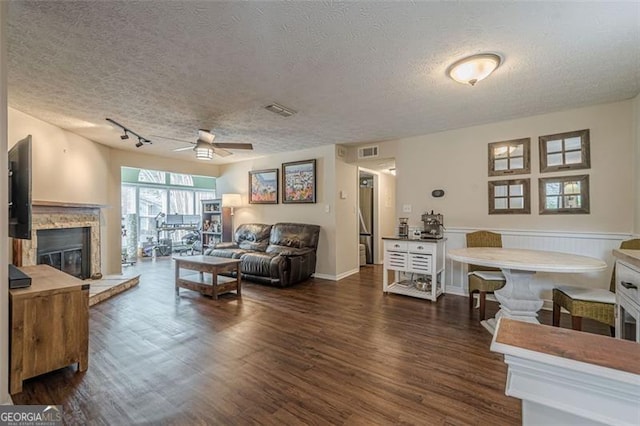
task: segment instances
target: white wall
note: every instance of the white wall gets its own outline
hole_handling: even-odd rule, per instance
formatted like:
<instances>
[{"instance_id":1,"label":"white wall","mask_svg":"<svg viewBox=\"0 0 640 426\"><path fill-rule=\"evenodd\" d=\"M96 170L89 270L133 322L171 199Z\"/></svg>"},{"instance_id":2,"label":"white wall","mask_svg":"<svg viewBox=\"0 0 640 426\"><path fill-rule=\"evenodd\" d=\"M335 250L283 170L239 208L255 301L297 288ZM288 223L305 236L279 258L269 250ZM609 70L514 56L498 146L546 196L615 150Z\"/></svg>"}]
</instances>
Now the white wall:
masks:
<instances>
[{"instance_id":1,"label":"white wall","mask_svg":"<svg viewBox=\"0 0 640 426\"><path fill-rule=\"evenodd\" d=\"M348 239L346 235L353 236L357 232L355 211L356 183L356 168L336 158L336 147L332 145L304 150L273 155L223 166L217 182L218 194L231 193L241 193L244 206L236 209L234 225L254 222L271 224L279 222L293 222L315 224L321 226L316 272L316 276L331 279L335 279L358 268L357 247L352 246L356 243ZM281 204L281 197L277 205L248 204L248 171L277 168L281 171L281 165L285 162L306 160L315 158L317 162L317 191L315 204ZM347 195L347 200L339 199L338 188L344 189ZM337 214L341 216L337 223Z\"/></svg>"},{"instance_id":2,"label":"white wall","mask_svg":"<svg viewBox=\"0 0 640 426\"><path fill-rule=\"evenodd\" d=\"M11 400L8 392L8 369L9 363L8 354L9 332L8 277L7 265L10 261L8 254L8 244L0 244L0 404L10 404ZM8 153L7 130L8 126L7 107L7 24L7 9L8 3L3 1L0 5L0 164L8 164ZM8 241L8 209L4 207L0 211L0 241ZM0 188L2 188L2 206L8 206L8 195L5 189L8 187L7 173L0 173Z\"/></svg>"},{"instance_id":3,"label":"white wall","mask_svg":"<svg viewBox=\"0 0 640 426\"><path fill-rule=\"evenodd\" d=\"M445 226L496 229L527 229L592 232L631 232L633 228L634 209L633 176L632 101L625 101L519 119L388 142L394 145L397 171L397 212L401 212L404 204L412 205L412 213L407 214L412 225L420 225L420 214L432 209L444 214ZM531 174L518 176L531 179L531 215L488 215L487 143L512 139L531 137ZM591 169L555 174L539 174L538 136L586 128L590 129L591 141ZM571 174L590 174L591 213L587 215L538 215L538 177ZM429 193L436 188L444 189L447 195L440 199L433 199Z\"/></svg>"}]
</instances>

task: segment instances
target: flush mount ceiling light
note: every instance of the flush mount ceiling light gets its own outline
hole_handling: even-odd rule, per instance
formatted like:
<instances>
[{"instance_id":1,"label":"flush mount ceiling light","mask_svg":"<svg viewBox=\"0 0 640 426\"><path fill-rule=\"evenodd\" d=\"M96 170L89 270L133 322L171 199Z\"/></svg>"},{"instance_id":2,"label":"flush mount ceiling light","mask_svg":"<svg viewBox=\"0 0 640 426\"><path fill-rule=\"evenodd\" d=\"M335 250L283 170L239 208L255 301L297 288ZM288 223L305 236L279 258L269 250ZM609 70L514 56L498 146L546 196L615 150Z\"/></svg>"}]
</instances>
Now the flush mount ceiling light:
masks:
<instances>
[{"instance_id":1,"label":"flush mount ceiling light","mask_svg":"<svg viewBox=\"0 0 640 426\"><path fill-rule=\"evenodd\" d=\"M479 54L467 57L455 62L448 68L447 73L452 79L462 84L467 84L473 86L478 82L488 77L493 71L499 67L502 61L501 57L495 54L486 53L484 54Z\"/></svg>"},{"instance_id":2,"label":"flush mount ceiling light","mask_svg":"<svg viewBox=\"0 0 640 426\"><path fill-rule=\"evenodd\" d=\"M196 158L202 160L211 160L213 157L213 149L212 144L201 139L198 139L194 148L193 148L196 153Z\"/></svg>"}]
</instances>

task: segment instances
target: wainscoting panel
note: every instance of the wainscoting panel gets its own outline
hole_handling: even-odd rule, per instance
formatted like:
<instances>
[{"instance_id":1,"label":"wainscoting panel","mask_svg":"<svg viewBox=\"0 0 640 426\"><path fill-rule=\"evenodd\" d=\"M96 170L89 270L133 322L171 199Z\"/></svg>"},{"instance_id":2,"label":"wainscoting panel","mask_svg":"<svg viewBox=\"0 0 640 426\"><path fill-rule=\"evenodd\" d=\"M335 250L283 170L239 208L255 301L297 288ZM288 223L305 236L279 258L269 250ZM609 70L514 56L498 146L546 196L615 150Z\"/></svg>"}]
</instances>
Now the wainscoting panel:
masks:
<instances>
[{"instance_id":1,"label":"wainscoting panel","mask_svg":"<svg viewBox=\"0 0 640 426\"><path fill-rule=\"evenodd\" d=\"M574 285L595 288L609 288L610 279L613 266L612 250L619 247L621 241L632 238L632 234L612 233L587 233L489 229L502 235L503 247L563 252L593 257L604 260L608 266L607 270L596 273L535 273L534 282L539 290L541 297L547 301L551 299L551 289L559 285ZM447 259L446 266L446 292L454 294L468 294L467 267L463 264ZM477 230L466 228L449 228L445 233L447 250L466 247L466 234Z\"/></svg>"}]
</instances>

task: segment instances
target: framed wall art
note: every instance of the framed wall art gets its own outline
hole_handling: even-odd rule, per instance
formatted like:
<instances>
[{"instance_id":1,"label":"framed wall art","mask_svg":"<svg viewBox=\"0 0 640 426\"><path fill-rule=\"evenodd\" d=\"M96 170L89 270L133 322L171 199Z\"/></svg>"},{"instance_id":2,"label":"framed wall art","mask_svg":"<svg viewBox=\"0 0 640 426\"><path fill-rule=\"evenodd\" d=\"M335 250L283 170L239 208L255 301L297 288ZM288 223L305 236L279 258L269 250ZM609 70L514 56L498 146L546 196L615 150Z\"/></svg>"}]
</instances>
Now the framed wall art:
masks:
<instances>
[{"instance_id":1,"label":"framed wall art","mask_svg":"<svg viewBox=\"0 0 640 426\"><path fill-rule=\"evenodd\" d=\"M283 203L316 203L316 159L285 163L282 164L282 170L283 190L282 199Z\"/></svg>"},{"instance_id":2,"label":"framed wall art","mask_svg":"<svg viewBox=\"0 0 640 426\"><path fill-rule=\"evenodd\" d=\"M278 168L274 169L270 169L253 171L249 171L249 204L277 204L279 197L279 189Z\"/></svg>"}]
</instances>

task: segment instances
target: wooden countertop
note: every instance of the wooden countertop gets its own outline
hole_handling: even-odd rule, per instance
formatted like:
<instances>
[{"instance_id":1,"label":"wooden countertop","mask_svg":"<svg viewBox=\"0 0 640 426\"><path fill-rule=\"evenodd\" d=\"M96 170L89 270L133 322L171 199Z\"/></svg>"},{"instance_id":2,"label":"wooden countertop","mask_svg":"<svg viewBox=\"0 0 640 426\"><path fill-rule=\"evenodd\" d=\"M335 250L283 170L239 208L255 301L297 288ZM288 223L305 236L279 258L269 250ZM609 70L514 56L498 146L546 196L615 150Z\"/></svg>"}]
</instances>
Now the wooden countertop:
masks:
<instances>
[{"instance_id":1,"label":"wooden countertop","mask_svg":"<svg viewBox=\"0 0 640 426\"><path fill-rule=\"evenodd\" d=\"M613 254L616 258L626 262L640 269L640 250L618 249L614 249Z\"/></svg>"},{"instance_id":2,"label":"wooden countertop","mask_svg":"<svg viewBox=\"0 0 640 426\"><path fill-rule=\"evenodd\" d=\"M19 267L20 270L31 277L32 283L30 287L10 290L10 296L14 299L25 297L29 297L35 293L39 293L40 295L53 294L74 290L78 287L84 286L88 289L90 285L81 280L48 265L35 265L33 266L27 266Z\"/></svg>"},{"instance_id":3,"label":"wooden countertop","mask_svg":"<svg viewBox=\"0 0 640 426\"><path fill-rule=\"evenodd\" d=\"M640 344L614 338L555 327L530 323L502 318L494 339L494 343L513 347L561 358L640 375ZM501 350L497 352L507 353Z\"/></svg>"}]
</instances>

